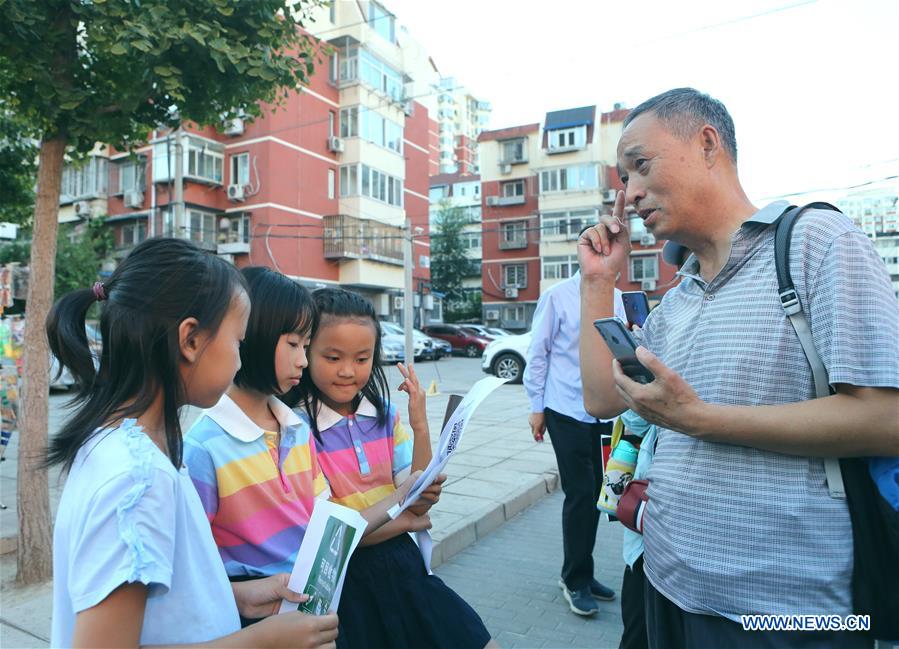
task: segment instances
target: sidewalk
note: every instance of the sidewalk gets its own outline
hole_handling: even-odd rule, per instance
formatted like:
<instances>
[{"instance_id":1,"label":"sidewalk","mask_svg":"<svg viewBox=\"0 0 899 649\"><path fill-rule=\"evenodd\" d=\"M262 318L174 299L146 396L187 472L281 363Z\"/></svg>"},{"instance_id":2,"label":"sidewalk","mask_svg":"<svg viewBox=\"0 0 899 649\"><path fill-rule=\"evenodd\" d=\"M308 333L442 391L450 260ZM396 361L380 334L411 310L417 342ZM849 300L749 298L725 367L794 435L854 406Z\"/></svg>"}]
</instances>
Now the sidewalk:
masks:
<instances>
[{"instance_id":1,"label":"sidewalk","mask_svg":"<svg viewBox=\"0 0 899 649\"><path fill-rule=\"evenodd\" d=\"M555 459L549 441L539 445L532 441L526 418L529 409L528 400L522 387L506 385L495 391L481 406L469 424L463 441L447 468L448 477L440 500L430 512L433 524L432 535L435 543L432 565L436 568L477 540L485 536L556 488L558 479ZM15 473L16 451L14 436L0 471L0 500L10 508L0 512L0 534L4 538L0 563L0 647L46 647L49 640L52 592L49 584L21 588L14 585L15 561L14 549L16 528L15 497ZM455 359L415 365L422 385L428 386L432 379L438 379L441 394L428 398L428 411L432 440L437 441L449 393L464 394L473 382L484 376L480 370L480 359ZM58 406L60 399L54 395L51 399L51 431L55 431L65 415ZM62 485L54 472L51 476L51 498L54 515ZM388 383L394 389L402 380L396 368L388 368ZM404 416L406 411L405 393L394 393L393 397ZM186 426L197 416L194 411L185 415Z\"/></svg>"}]
</instances>

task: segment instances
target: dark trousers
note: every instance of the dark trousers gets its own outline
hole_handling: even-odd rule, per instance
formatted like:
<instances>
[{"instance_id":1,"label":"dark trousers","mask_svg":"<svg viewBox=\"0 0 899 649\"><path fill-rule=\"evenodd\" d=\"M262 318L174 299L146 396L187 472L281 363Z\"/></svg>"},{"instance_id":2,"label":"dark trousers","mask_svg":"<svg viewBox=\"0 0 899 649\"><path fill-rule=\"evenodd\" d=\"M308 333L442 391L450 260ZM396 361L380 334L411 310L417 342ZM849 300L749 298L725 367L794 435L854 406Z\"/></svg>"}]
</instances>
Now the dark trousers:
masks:
<instances>
[{"instance_id":1,"label":"dark trousers","mask_svg":"<svg viewBox=\"0 0 899 649\"><path fill-rule=\"evenodd\" d=\"M582 422L547 408L545 412L545 421L557 461L561 485L564 495L562 523L564 555L561 577L571 591L588 587L593 577L593 552L599 515L596 505L599 495L602 479L601 434L611 435L612 424L594 423L590 424Z\"/></svg>"},{"instance_id":2,"label":"dark trousers","mask_svg":"<svg viewBox=\"0 0 899 649\"><path fill-rule=\"evenodd\" d=\"M690 613L684 611L662 595L645 579L646 618L649 646L653 649L719 649L725 647L729 649L829 649L833 648L858 649L873 647L873 642L868 636L857 633L833 631L818 632L808 631L744 631L742 625L723 617Z\"/></svg>"},{"instance_id":3,"label":"dark trousers","mask_svg":"<svg viewBox=\"0 0 899 649\"><path fill-rule=\"evenodd\" d=\"M619 649L648 649L648 643L646 621L646 611L644 603L645 581L643 569L643 556L641 555L635 562L632 568L626 565L621 588L621 609L623 628Z\"/></svg>"}]
</instances>

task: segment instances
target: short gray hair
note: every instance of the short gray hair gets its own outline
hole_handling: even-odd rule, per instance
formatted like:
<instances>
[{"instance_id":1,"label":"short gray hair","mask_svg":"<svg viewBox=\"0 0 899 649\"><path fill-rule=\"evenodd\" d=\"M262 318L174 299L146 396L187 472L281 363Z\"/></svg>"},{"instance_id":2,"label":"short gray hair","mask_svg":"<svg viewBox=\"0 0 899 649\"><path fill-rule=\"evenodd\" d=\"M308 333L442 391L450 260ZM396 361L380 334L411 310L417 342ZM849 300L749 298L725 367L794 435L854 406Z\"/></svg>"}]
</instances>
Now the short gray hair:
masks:
<instances>
[{"instance_id":1,"label":"short gray hair","mask_svg":"<svg viewBox=\"0 0 899 649\"><path fill-rule=\"evenodd\" d=\"M625 128L637 117L645 113L653 113L677 136L683 139L691 138L704 124L709 124L717 130L726 151L735 165L737 160L737 147L733 120L722 102L692 88L678 88L664 92L645 101L630 111L622 124Z\"/></svg>"}]
</instances>

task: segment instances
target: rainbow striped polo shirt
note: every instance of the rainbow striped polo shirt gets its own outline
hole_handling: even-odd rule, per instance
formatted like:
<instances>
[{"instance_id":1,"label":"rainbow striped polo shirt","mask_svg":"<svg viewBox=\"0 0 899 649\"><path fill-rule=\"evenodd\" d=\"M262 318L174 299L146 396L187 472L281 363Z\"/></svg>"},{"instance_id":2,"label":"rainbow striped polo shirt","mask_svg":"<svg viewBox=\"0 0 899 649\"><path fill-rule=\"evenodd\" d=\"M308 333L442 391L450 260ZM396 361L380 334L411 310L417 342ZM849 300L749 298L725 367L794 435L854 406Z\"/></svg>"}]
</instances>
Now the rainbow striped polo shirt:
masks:
<instances>
[{"instance_id":1,"label":"rainbow striped polo shirt","mask_svg":"<svg viewBox=\"0 0 899 649\"><path fill-rule=\"evenodd\" d=\"M210 522L213 535L229 576L268 575L291 571L317 497L328 498L330 494L326 480L318 464L317 455L308 425L277 398L271 397L269 403L272 412L280 423L280 444L275 433L261 429L225 394L214 407L205 411L185 436L184 455L189 472Z\"/></svg>"},{"instance_id":2,"label":"rainbow striped polo shirt","mask_svg":"<svg viewBox=\"0 0 899 649\"><path fill-rule=\"evenodd\" d=\"M319 463L330 485L332 501L360 511L378 502L395 490L395 479L402 473L408 473L412 460L413 440L401 423L399 413L393 405L389 404L387 422L383 425L378 425L376 408L364 397L355 415L343 416L322 403L316 420L322 442L316 441Z\"/></svg>"}]
</instances>

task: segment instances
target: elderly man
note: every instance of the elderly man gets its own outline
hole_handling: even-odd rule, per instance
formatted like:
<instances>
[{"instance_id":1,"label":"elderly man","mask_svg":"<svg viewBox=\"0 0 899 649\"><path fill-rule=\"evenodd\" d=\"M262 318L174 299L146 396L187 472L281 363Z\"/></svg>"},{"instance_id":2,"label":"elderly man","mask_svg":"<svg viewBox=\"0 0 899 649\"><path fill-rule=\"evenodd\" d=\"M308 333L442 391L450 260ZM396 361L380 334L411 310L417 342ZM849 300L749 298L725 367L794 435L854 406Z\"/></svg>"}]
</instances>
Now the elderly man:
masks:
<instances>
[{"instance_id":1,"label":"elderly man","mask_svg":"<svg viewBox=\"0 0 899 649\"><path fill-rule=\"evenodd\" d=\"M615 592L594 578L593 552L599 516L596 506L602 480L601 435L611 435L611 423L599 421L584 410L578 353L580 323L579 310L580 272L548 289L539 299L532 326L532 335L523 381L531 403L529 421L534 439L542 442L544 433L548 430L557 461L561 486L565 496L562 514L563 560L559 585L571 612L589 617L599 611L595 599L612 600ZM626 317L619 291L615 288L615 315L625 321Z\"/></svg>"},{"instance_id":2,"label":"elderly man","mask_svg":"<svg viewBox=\"0 0 899 649\"><path fill-rule=\"evenodd\" d=\"M899 448L899 312L887 272L869 240L846 217L831 211L809 210L796 222L790 254L792 276L811 326L815 348L826 366L835 394L816 400L812 374L800 343L780 305L774 267L773 223L786 207L783 202L755 208L739 183L733 121L722 103L692 89L676 89L648 100L629 113L618 147L619 171L627 189L617 197L614 213L579 239L581 279L581 367L587 411L599 417L612 417L628 407L659 427L644 525L647 622L650 646L868 646L865 636L836 632L747 632L739 623L741 614L851 614L852 530L845 500L830 496L822 458L895 454ZM622 217L625 203L633 204L648 230L659 238L677 241L693 252L678 274L683 278L645 322L638 358L657 378L644 386L626 377L589 323L613 314L613 281L629 255L629 237Z\"/></svg>"}]
</instances>

